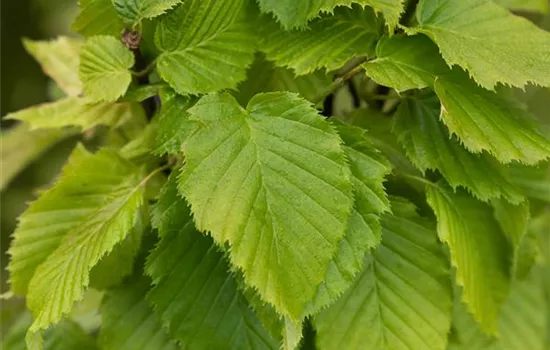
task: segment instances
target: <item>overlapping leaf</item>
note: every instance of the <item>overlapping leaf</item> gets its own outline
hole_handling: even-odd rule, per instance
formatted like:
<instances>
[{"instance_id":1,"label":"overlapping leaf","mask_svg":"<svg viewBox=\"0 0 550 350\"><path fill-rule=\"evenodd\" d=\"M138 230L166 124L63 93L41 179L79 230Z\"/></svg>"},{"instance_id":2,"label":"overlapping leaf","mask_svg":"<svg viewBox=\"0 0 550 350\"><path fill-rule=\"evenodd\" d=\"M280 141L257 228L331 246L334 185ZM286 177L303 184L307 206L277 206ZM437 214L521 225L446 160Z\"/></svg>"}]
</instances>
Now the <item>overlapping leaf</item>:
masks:
<instances>
[{"instance_id":1,"label":"overlapping leaf","mask_svg":"<svg viewBox=\"0 0 550 350\"><path fill-rule=\"evenodd\" d=\"M366 256L366 266L349 290L334 304L321 313L314 321L317 332L317 346L320 350L333 349L445 349L450 326L452 297L449 269L441 246L437 240L435 229L416 214L414 206L405 200L396 198L392 203L393 215L387 214L382 221L382 242L372 255Z\"/></svg>"},{"instance_id":2,"label":"overlapping leaf","mask_svg":"<svg viewBox=\"0 0 550 350\"><path fill-rule=\"evenodd\" d=\"M399 91L417 88L433 87L442 104L441 117L451 133L456 135L468 150L478 153L486 150L496 157L499 161L507 163L516 160L529 164L533 164L550 156L550 140L539 131L526 110L517 103L506 96L483 89L470 80L465 72L458 69L450 70L440 57L435 46L424 36L418 35L411 37L397 37L382 39L377 48L377 59L365 64L367 74L380 84L392 87Z\"/></svg>"},{"instance_id":3,"label":"overlapping leaf","mask_svg":"<svg viewBox=\"0 0 550 350\"><path fill-rule=\"evenodd\" d=\"M436 96L432 94L425 94L414 99L402 101L401 105L398 110L394 126L394 130L412 162L422 171L429 169L439 170L452 187L462 186L479 198L484 201L494 198L502 197L516 203L522 201L523 197L519 189L513 185L507 173L507 169L486 153L478 154L473 154L464 149L455 136L450 136L444 125L439 120L440 106Z\"/></svg>"},{"instance_id":4,"label":"overlapping leaf","mask_svg":"<svg viewBox=\"0 0 550 350\"><path fill-rule=\"evenodd\" d=\"M102 35L111 35L118 36L124 27L122 22L118 16L111 0L79 0L79 4L80 10L71 28L76 32L85 36Z\"/></svg>"},{"instance_id":5,"label":"overlapping leaf","mask_svg":"<svg viewBox=\"0 0 550 350\"><path fill-rule=\"evenodd\" d=\"M178 195L176 176L172 176L162 192L159 203L155 209L153 222L157 227L162 238L158 246L149 256L146 269L148 274L152 277L154 286L147 297L153 304L157 313L173 338L177 339L184 348L196 349L276 349L277 345L270 337L250 308L229 271L229 266L221 252L219 252L212 239L196 231L186 201Z\"/></svg>"},{"instance_id":6,"label":"overlapping leaf","mask_svg":"<svg viewBox=\"0 0 550 350\"><path fill-rule=\"evenodd\" d=\"M262 39L260 48L266 55L268 59L273 61L279 66L285 66L294 70L297 75L302 75L311 73L318 69L323 68L330 70L338 69L353 57L373 54L376 43L382 28L382 23L370 8L364 10L356 6L352 8L338 8L333 15L326 15L312 22L309 26L309 30L297 30L288 31L280 27L278 23L266 16L262 17L261 26L261 35Z\"/></svg>"},{"instance_id":7,"label":"overlapping leaf","mask_svg":"<svg viewBox=\"0 0 550 350\"><path fill-rule=\"evenodd\" d=\"M117 12L124 22L135 25L141 22L141 20L158 16L164 13L175 6L183 0L112 0L114 6Z\"/></svg>"},{"instance_id":8,"label":"overlapping leaf","mask_svg":"<svg viewBox=\"0 0 550 350\"><path fill-rule=\"evenodd\" d=\"M427 188L427 199L429 204L435 212L438 223L438 234L441 240L449 246L452 264L456 269L456 283L463 288L463 300L474 317L480 324L482 329L489 334L496 334L498 330L498 320L500 309L508 294L510 274L509 261L511 254L504 235L494 217L490 206L476 200L460 190L455 193L441 185L432 185Z\"/></svg>"},{"instance_id":9,"label":"overlapping leaf","mask_svg":"<svg viewBox=\"0 0 550 350\"><path fill-rule=\"evenodd\" d=\"M534 199L542 201L546 203L550 203L550 168L548 162L544 162L532 167L517 164L513 164L510 168L511 177L516 185L521 188L525 195L531 199Z\"/></svg>"},{"instance_id":10,"label":"overlapping leaf","mask_svg":"<svg viewBox=\"0 0 550 350\"><path fill-rule=\"evenodd\" d=\"M69 96L76 96L80 94L82 90L82 85L78 76L79 56L81 45L81 41L67 37L60 37L51 41L35 41L24 38L23 43L26 49L40 64L43 71L54 80L59 87Z\"/></svg>"},{"instance_id":11,"label":"overlapping leaf","mask_svg":"<svg viewBox=\"0 0 550 350\"><path fill-rule=\"evenodd\" d=\"M491 89L499 82L523 88L528 82L550 87L550 59L550 33L544 31L526 19L512 14L492 1L480 0L464 0L460 1L448 0L421 0L417 9L417 18L419 25L416 30L429 36L437 43L446 62L451 66L456 64L466 69L481 86Z\"/></svg>"},{"instance_id":12,"label":"overlapping leaf","mask_svg":"<svg viewBox=\"0 0 550 350\"><path fill-rule=\"evenodd\" d=\"M244 0L188 0L162 19L158 24L155 36L155 44L162 52L157 61L157 70L160 76L174 88L179 94L195 94L212 92L230 88L235 88L239 82L245 79L246 69L253 61L256 44L255 31L247 18L248 2Z\"/></svg>"},{"instance_id":13,"label":"overlapping leaf","mask_svg":"<svg viewBox=\"0 0 550 350\"><path fill-rule=\"evenodd\" d=\"M332 13L337 6L350 6L355 3L365 6L372 6L377 12L381 12L385 17L389 27L393 29L397 24L403 8L403 0L320 0L304 1L282 0L258 0L260 8L263 12L269 12L273 13L280 23L287 29L304 26L310 20L318 16L320 12L325 12Z\"/></svg>"},{"instance_id":14,"label":"overlapping leaf","mask_svg":"<svg viewBox=\"0 0 550 350\"><path fill-rule=\"evenodd\" d=\"M146 294L150 287L150 280L135 276L123 286L108 292L101 307L102 323L99 335L99 342L101 349L110 350L147 350L151 349L174 350L179 349L168 335L145 298Z\"/></svg>"},{"instance_id":15,"label":"overlapping leaf","mask_svg":"<svg viewBox=\"0 0 550 350\"><path fill-rule=\"evenodd\" d=\"M306 101L291 93L267 93L257 95L249 102L247 110L242 109L230 95L224 94L209 95L198 102L189 112L194 120L202 124L202 128L184 144L186 163L180 178L180 190L187 198L192 207L197 229L210 232L219 245L229 242L231 262L243 270L246 282L258 290L262 298L295 321L300 318L308 301L312 299L338 246L340 239L344 236L353 200L350 176L338 134Z\"/></svg>"},{"instance_id":16,"label":"overlapping leaf","mask_svg":"<svg viewBox=\"0 0 550 350\"><path fill-rule=\"evenodd\" d=\"M536 11L539 12L547 13L549 8L549 4L547 0L495 0L496 3L504 7L514 10Z\"/></svg>"},{"instance_id":17,"label":"overlapping leaf","mask_svg":"<svg viewBox=\"0 0 550 350\"><path fill-rule=\"evenodd\" d=\"M120 103L92 102L86 98L76 97L69 97L58 101L39 105L27 108L7 115L5 118L19 120L25 122L31 130L43 128L60 128L70 126L76 126L86 129L99 125L117 126L131 119L142 119L144 113L142 108L139 104L131 103Z\"/></svg>"},{"instance_id":18,"label":"overlapping leaf","mask_svg":"<svg viewBox=\"0 0 550 350\"><path fill-rule=\"evenodd\" d=\"M96 101L115 101L125 93L131 81L132 77L129 70L134 64L134 55L118 40L114 37L110 36L95 36L86 41L81 50L80 59L79 75L84 85L84 91L88 97Z\"/></svg>"}]
</instances>

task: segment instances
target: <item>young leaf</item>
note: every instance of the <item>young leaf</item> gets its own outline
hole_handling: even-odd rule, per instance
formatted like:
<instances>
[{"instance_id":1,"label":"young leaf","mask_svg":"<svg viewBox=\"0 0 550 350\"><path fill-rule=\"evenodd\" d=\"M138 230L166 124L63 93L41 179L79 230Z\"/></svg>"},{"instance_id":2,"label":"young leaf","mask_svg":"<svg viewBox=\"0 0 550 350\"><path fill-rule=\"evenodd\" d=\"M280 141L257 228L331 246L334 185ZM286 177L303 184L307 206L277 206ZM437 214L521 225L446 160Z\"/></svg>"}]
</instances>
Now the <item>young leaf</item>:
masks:
<instances>
[{"instance_id":1,"label":"young leaf","mask_svg":"<svg viewBox=\"0 0 550 350\"><path fill-rule=\"evenodd\" d=\"M15 234L15 241L10 251L18 265L12 265L12 279L23 271L22 281L27 281L30 273L38 265L29 284L27 295L27 304L35 319L30 331L35 332L45 328L61 319L62 315L70 311L74 302L81 299L88 284L90 270L120 242L124 240L132 229L143 201L144 187L145 182L139 169L113 152L105 150L93 155L81 149L73 156L73 162L68 165L58 183L30 207L21 218L21 224ZM41 238L41 245L37 244L37 237Z\"/></svg>"},{"instance_id":2,"label":"young leaf","mask_svg":"<svg viewBox=\"0 0 550 350\"><path fill-rule=\"evenodd\" d=\"M79 0L80 11L71 28L76 32L85 36L104 35L110 35L119 36L124 27L122 22L119 18L111 0Z\"/></svg>"},{"instance_id":3,"label":"young leaf","mask_svg":"<svg viewBox=\"0 0 550 350\"><path fill-rule=\"evenodd\" d=\"M159 244L149 257L146 266L147 274L152 277L154 286L148 294L148 298L172 336L180 342L182 348L199 349L276 349L277 345L270 337L248 305L245 298L237 288L237 284L229 272L230 267L214 243L212 239L196 231L186 201L178 195L176 177L172 176L163 190L158 204L153 213L154 222L162 238Z\"/></svg>"},{"instance_id":4,"label":"young leaf","mask_svg":"<svg viewBox=\"0 0 550 350\"><path fill-rule=\"evenodd\" d=\"M279 66L285 66L294 70L297 75L305 75L321 68L332 70L338 69L353 57L366 55L372 56L383 25L370 8L363 10L359 7L355 6L351 8L338 8L333 15L325 15L311 22L307 31L299 29L288 31L280 27L278 23L266 16L262 16L261 27L262 40L259 48L266 54L267 59L274 61Z\"/></svg>"},{"instance_id":5,"label":"young leaf","mask_svg":"<svg viewBox=\"0 0 550 350\"><path fill-rule=\"evenodd\" d=\"M348 221L346 234L339 244L337 253L328 268L323 282L318 288L314 299L308 307L308 314L316 313L338 298L341 294L351 286L355 277L363 267L366 253L380 243L380 228L379 216L383 213L390 210L390 205L383 187L384 177L389 174L391 169L386 159L370 144L364 130L343 124L337 124L338 130L344 142L344 150L350 165L354 190L354 207Z\"/></svg>"},{"instance_id":6,"label":"young leaf","mask_svg":"<svg viewBox=\"0 0 550 350\"><path fill-rule=\"evenodd\" d=\"M39 105L21 110L7 115L5 119L14 119L22 121L29 126L30 130L45 128L60 128L70 126L79 126L85 130L100 125L117 126L125 122L130 119L137 119L144 114L143 109L139 104L133 103L120 103L92 102L85 98L75 97L69 97L58 101Z\"/></svg>"},{"instance_id":7,"label":"young leaf","mask_svg":"<svg viewBox=\"0 0 550 350\"><path fill-rule=\"evenodd\" d=\"M96 101L115 101L125 93L132 79L129 69L134 65L134 55L120 41L113 37L109 36L95 36L86 41L81 50L79 74L84 86L84 91L88 97Z\"/></svg>"},{"instance_id":8,"label":"young leaf","mask_svg":"<svg viewBox=\"0 0 550 350\"><path fill-rule=\"evenodd\" d=\"M230 88L235 88L240 81L244 80L246 73L246 67L252 63L256 46L254 30L251 26L251 20L246 18L248 2L244 0L188 0L160 20L155 35L155 44L162 52L157 61L157 70L160 76L173 88L180 94L196 94L212 92Z\"/></svg>"},{"instance_id":9,"label":"young leaf","mask_svg":"<svg viewBox=\"0 0 550 350\"><path fill-rule=\"evenodd\" d=\"M440 105L435 94L424 94L414 99L409 99L402 101L397 113L394 125L394 130L412 162L423 172L429 169L440 171L447 181L455 190L457 186L463 186L475 196L484 201L494 198L502 197L517 204L522 201L523 197L519 189L513 185L507 173L507 169L486 153L472 154L463 147L455 136L450 136L445 126L439 121Z\"/></svg>"},{"instance_id":10,"label":"young leaf","mask_svg":"<svg viewBox=\"0 0 550 350\"><path fill-rule=\"evenodd\" d=\"M388 26L392 30L397 25L400 16L403 10L403 0L320 0L304 1L282 0L259 0L260 9L264 12L272 12L285 29L289 29L303 26L310 20L317 16L321 12L325 12L332 13L336 6L349 6L353 3L357 3L363 6L372 6L377 12L381 12L385 16Z\"/></svg>"},{"instance_id":11,"label":"young leaf","mask_svg":"<svg viewBox=\"0 0 550 350\"><path fill-rule=\"evenodd\" d=\"M156 17L166 12L181 2L183 0L112 0L114 7L123 21L133 26L139 24L144 19Z\"/></svg>"},{"instance_id":12,"label":"young leaf","mask_svg":"<svg viewBox=\"0 0 550 350\"><path fill-rule=\"evenodd\" d=\"M335 303L314 319L314 323L317 330L317 346L320 350L335 349L445 349L450 326L452 297L449 268L434 228L417 215L414 206L405 200L396 198L392 203L393 215L386 214L382 221L382 242L372 255L366 256L366 266L348 291Z\"/></svg>"},{"instance_id":13,"label":"young leaf","mask_svg":"<svg viewBox=\"0 0 550 350\"><path fill-rule=\"evenodd\" d=\"M417 9L417 18L419 25L415 30L427 35L438 45L445 60L449 66L458 65L466 69L481 86L492 90L498 82L523 88L528 82L550 87L550 62L547 58L550 54L550 33L544 31L526 19L512 14L492 1L480 0L464 0L460 1L448 0L431 1L421 0Z\"/></svg>"},{"instance_id":14,"label":"young leaf","mask_svg":"<svg viewBox=\"0 0 550 350\"><path fill-rule=\"evenodd\" d=\"M57 85L69 96L78 96L82 91L82 84L78 76L79 56L82 41L67 37L60 37L51 41L35 41L27 39L22 40L25 48L40 64L43 71L54 80Z\"/></svg>"},{"instance_id":15,"label":"young leaf","mask_svg":"<svg viewBox=\"0 0 550 350\"><path fill-rule=\"evenodd\" d=\"M244 111L229 94L215 94L204 97L189 112L192 118L205 126L184 143L186 162L180 178L180 190L187 198L192 207L195 221L200 231L209 231L219 244L230 243L230 255L232 263L243 270L247 284L256 288L263 299L276 307L278 311L296 321L300 319L307 302L312 299L338 246L340 240L344 235L353 200L350 176L338 134L306 101L291 93L268 93L255 95Z\"/></svg>"},{"instance_id":16,"label":"young leaf","mask_svg":"<svg viewBox=\"0 0 550 350\"><path fill-rule=\"evenodd\" d=\"M149 279L134 276L123 286L108 292L101 307L102 323L99 335L99 343L102 349L111 350L147 350L151 349L174 350L179 349L169 337L157 318L152 308L148 303L145 296L150 287Z\"/></svg>"},{"instance_id":17,"label":"young leaf","mask_svg":"<svg viewBox=\"0 0 550 350\"><path fill-rule=\"evenodd\" d=\"M463 300L474 317L484 331L490 334L496 334L498 330L498 319L501 307L508 294L509 288L509 261L510 251L505 238L488 205L478 201L459 190L455 193L441 185L434 185L427 187L427 200L437 216L439 238L449 246L452 264L456 269L456 283L463 288Z\"/></svg>"}]
</instances>

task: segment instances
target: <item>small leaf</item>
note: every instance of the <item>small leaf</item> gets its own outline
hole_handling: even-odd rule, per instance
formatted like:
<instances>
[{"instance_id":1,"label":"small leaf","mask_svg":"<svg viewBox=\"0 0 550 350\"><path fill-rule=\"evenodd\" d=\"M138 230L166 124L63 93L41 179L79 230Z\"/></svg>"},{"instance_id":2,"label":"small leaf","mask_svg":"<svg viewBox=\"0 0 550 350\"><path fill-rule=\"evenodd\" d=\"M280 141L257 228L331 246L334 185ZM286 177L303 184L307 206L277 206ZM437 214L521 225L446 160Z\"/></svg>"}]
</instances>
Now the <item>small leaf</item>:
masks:
<instances>
[{"instance_id":1,"label":"small leaf","mask_svg":"<svg viewBox=\"0 0 550 350\"><path fill-rule=\"evenodd\" d=\"M110 350L147 350L151 349L174 350L179 349L169 337L157 318L152 308L148 303L145 296L150 287L150 283L148 279L135 276L123 286L108 292L101 307L102 323L99 335L99 342L101 349Z\"/></svg>"},{"instance_id":2,"label":"small leaf","mask_svg":"<svg viewBox=\"0 0 550 350\"><path fill-rule=\"evenodd\" d=\"M54 80L57 85L69 96L78 96L82 91L82 84L78 75L79 59L79 55L81 47L81 41L67 37L60 37L55 40L49 41L35 41L27 39L23 40L24 47L40 64L43 71Z\"/></svg>"},{"instance_id":3,"label":"small leaf","mask_svg":"<svg viewBox=\"0 0 550 350\"><path fill-rule=\"evenodd\" d=\"M366 256L366 266L355 280L351 288L335 303L314 319L314 323L317 330L317 346L320 350L337 349L446 349L447 335L450 328L452 297L449 272L449 267L433 226L428 224L416 214L414 206L405 200L396 198L392 202L393 215L386 214L382 221L382 243L371 255Z\"/></svg>"},{"instance_id":4,"label":"small leaf","mask_svg":"<svg viewBox=\"0 0 550 350\"><path fill-rule=\"evenodd\" d=\"M115 101L125 93L132 79L132 76L129 70L134 64L134 55L120 41L113 37L107 36L97 36L88 39L83 46L81 52L80 57L81 61L79 71L79 75L84 85L84 91L88 97L96 101Z\"/></svg>"},{"instance_id":5,"label":"small leaf","mask_svg":"<svg viewBox=\"0 0 550 350\"><path fill-rule=\"evenodd\" d=\"M119 36L124 27L122 22L119 18L115 9L112 4L111 0L79 0L79 6L80 10L72 26L72 30L84 36L105 35L110 35Z\"/></svg>"},{"instance_id":6,"label":"small leaf","mask_svg":"<svg viewBox=\"0 0 550 350\"><path fill-rule=\"evenodd\" d=\"M270 337L248 305L245 298L237 288L237 284L229 272L229 265L210 238L196 231L186 201L178 195L176 177L172 176L163 190L157 206L154 211L154 224L158 228L161 241L149 257L146 266L147 273L152 277L154 285L147 297L154 306L156 312L173 338L177 339L183 348L196 349L277 349L276 344Z\"/></svg>"},{"instance_id":7,"label":"small leaf","mask_svg":"<svg viewBox=\"0 0 550 350\"><path fill-rule=\"evenodd\" d=\"M112 0L114 6L120 17L123 21L132 25L136 25L145 19L156 17L164 13L168 10L174 7L183 0Z\"/></svg>"},{"instance_id":8,"label":"small leaf","mask_svg":"<svg viewBox=\"0 0 550 350\"><path fill-rule=\"evenodd\" d=\"M312 299L345 232L353 200L349 170L338 134L306 101L291 93L267 93L255 95L244 111L229 94L214 94L204 97L189 111L192 119L203 125L183 146L186 162L180 178L180 190L191 204L197 229L210 232L219 245L229 242L231 263L243 270L247 284L257 289L262 298L276 307L279 312L299 322L307 302Z\"/></svg>"},{"instance_id":9,"label":"small leaf","mask_svg":"<svg viewBox=\"0 0 550 350\"><path fill-rule=\"evenodd\" d=\"M443 57L449 66L458 65L464 68L483 87L493 89L498 82L523 88L528 82L550 87L550 62L547 58L550 54L550 34L526 19L512 14L492 1L480 0L449 0L431 1L421 0L418 6L416 15L419 25L415 30L429 36L439 47Z\"/></svg>"},{"instance_id":10,"label":"small leaf","mask_svg":"<svg viewBox=\"0 0 550 350\"><path fill-rule=\"evenodd\" d=\"M251 21L246 18L248 3L244 0L188 0L160 20L156 30L155 39L155 44L162 52L157 61L157 70L162 79L180 94L199 94L217 91L224 89L235 88L239 82L245 79L246 69L253 61L256 45L255 30L251 26Z\"/></svg>"},{"instance_id":11,"label":"small leaf","mask_svg":"<svg viewBox=\"0 0 550 350\"><path fill-rule=\"evenodd\" d=\"M449 246L452 264L456 269L456 284L463 287L463 300L474 317L478 321L485 332L495 335L498 331L498 319L501 307L508 295L509 287L509 248L506 244L506 240L488 205L478 201L459 190L455 193L441 185L427 186L427 200L437 216L439 238Z\"/></svg>"}]
</instances>

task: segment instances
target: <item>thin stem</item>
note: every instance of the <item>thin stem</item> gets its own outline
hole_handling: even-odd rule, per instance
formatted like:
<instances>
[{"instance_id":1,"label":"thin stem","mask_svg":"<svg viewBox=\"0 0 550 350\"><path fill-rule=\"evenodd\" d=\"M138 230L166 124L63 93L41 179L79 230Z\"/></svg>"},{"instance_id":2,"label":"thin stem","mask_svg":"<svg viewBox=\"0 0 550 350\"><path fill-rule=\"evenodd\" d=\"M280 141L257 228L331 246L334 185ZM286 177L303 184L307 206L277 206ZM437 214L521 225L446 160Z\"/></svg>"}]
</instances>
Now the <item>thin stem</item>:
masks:
<instances>
[{"instance_id":1,"label":"thin stem","mask_svg":"<svg viewBox=\"0 0 550 350\"><path fill-rule=\"evenodd\" d=\"M154 170L147 175L140 183L138 187L145 185L149 180L157 174L171 167L173 164L168 163Z\"/></svg>"},{"instance_id":2,"label":"thin stem","mask_svg":"<svg viewBox=\"0 0 550 350\"><path fill-rule=\"evenodd\" d=\"M322 102L327 96L333 93L340 88L343 87L347 80L352 78L364 70L360 65L362 63L358 63L358 66L356 66L343 75L334 80L333 82L325 91L311 101L315 104Z\"/></svg>"},{"instance_id":3,"label":"thin stem","mask_svg":"<svg viewBox=\"0 0 550 350\"><path fill-rule=\"evenodd\" d=\"M156 63L156 59L152 61L142 70L137 72L133 71L131 72L133 76L140 78L148 75L154 68Z\"/></svg>"}]
</instances>

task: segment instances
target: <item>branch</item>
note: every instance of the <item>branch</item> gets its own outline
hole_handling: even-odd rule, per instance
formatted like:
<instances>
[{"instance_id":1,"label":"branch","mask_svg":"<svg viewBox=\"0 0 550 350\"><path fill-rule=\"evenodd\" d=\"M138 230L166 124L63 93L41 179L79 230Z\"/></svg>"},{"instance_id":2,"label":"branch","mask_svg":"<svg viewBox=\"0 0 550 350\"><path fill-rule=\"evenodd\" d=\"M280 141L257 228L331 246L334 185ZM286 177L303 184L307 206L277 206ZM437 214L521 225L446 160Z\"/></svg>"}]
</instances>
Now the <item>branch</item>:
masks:
<instances>
[{"instance_id":1,"label":"branch","mask_svg":"<svg viewBox=\"0 0 550 350\"><path fill-rule=\"evenodd\" d=\"M352 78L359 73L364 71L363 67L360 65L366 61L366 57L365 60L358 62L354 66L349 69L341 76L335 79L333 82L325 91L311 101L315 104L322 102L328 95L333 93L340 88L343 87L347 80Z\"/></svg>"}]
</instances>

